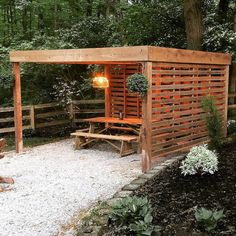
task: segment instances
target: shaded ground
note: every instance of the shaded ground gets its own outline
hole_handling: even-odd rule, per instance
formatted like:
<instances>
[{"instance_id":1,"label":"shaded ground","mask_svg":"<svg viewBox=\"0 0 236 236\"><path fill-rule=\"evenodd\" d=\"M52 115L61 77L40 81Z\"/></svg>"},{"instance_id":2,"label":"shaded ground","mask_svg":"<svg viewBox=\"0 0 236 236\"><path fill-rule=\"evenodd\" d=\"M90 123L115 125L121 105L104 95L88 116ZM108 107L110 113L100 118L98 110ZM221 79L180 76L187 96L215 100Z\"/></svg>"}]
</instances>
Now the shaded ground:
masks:
<instances>
[{"instance_id":1,"label":"shaded ground","mask_svg":"<svg viewBox=\"0 0 236 236\"><path fill-rule=\"evenodd\" d=\"M219 223L219 226L216 231L211 235L236 235L235 226L236 228L236 145L232 145L230 146L225 146L220 153L220 159L219 170L215 175L193 176L182 176L179 169L179 162L176 166L169 168L159 176L154 179L154 181L149 182L137 192L137 195L142 196L147 196L151 201L154 211L154 223L161 226L163 235L169 236L174 235L184 235L183 231L197 230L201 229L196 223L194 217L195 207L205 207L209 209L224 209L225 217L223 221ZM191 235L189 232L185 235Z\"/></svg>"}]
</instances>

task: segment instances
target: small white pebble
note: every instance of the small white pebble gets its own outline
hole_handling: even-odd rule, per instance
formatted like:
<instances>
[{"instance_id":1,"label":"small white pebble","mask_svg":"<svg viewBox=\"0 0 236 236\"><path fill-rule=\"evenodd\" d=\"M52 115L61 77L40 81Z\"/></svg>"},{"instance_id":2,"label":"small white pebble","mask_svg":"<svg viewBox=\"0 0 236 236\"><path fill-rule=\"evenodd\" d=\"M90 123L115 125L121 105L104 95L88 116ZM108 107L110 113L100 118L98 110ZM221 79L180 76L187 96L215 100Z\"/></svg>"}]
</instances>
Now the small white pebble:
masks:
<instances>
[{"instance_id":1,"label":"small white pebble","mask_svg":"<svg viewBox=\"0 0 236 236\"><path fill-rule=\"evenodd\" d=\"M119 154L112 150L107 145L101 144L89 149L84 149L77 151L73 149L73 140L67 140L36 147L29 150L22 154L8 154L5 158L0 161L0 172L1 176L10 176L14 178L15 182L13 186L14 190L0 193L0 236L48 236L57 235L60 230L60 226L68 223L75 213L83 209L87 208L100 199L104 200L110 197L123 186L141 174L140 162L135 160L140 160L140 155L131 155L127 157L119 158Z\"/></svg>"}]
</instances>

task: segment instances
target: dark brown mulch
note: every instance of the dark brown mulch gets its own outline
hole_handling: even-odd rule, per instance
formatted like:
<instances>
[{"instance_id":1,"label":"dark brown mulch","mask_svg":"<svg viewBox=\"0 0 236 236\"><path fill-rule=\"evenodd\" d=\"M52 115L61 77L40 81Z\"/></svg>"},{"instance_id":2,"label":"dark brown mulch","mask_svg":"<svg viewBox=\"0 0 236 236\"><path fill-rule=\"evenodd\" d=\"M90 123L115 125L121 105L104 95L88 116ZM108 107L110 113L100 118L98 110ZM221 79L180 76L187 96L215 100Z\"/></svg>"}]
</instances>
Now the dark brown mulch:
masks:
<instances>
[{"instance_id":1,"label":"dark brown mulch","mask_svg":"<svg viewBox=\"0 0 236 236\"><path fill-rule=\"evenodd\" d=\"M225 217L219 224L215 232L214 232L209 235L236 235L236 151L236 144L232 145L224 146L221 151L219 159L219 171L213 175L193 176L183 176L180 171L178 162L175 166L166 169L163 173L152 181L150 181L135 193L139 196L147 196L151 201L154 211L154 223L162 227L162 235L166 236L177 235L193 235L189 232L203 230L196 222L194 217L195 207L204 207L210 209L224 209ZM182 232L188 232L185 234Z\"/></svg>"}]
</instances>

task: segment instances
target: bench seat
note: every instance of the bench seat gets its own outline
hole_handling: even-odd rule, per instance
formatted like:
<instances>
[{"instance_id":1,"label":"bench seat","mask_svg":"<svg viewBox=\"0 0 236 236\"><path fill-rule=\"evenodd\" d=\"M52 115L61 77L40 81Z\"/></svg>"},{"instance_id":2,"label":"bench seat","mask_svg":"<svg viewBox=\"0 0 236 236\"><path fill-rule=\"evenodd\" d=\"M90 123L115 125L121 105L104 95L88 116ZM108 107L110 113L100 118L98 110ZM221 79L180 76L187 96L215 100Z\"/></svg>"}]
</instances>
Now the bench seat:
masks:
<instances>
[{"instance_id":1,"label":"bench seat","mask_svg":"<svg viewBox=\"0 0 236 236\"><path fill-rule=\"evenodd\" d=\"M135 152L132 146L132 142L139 142L139 137L134 135L115 135L99 134L95 133L79 132L81 131L70 134L73 136L75 136L75 147L76 149L80 149L83 147L96 140L99 139L103 140L108 143L119 151L121 157L128 155L129 155ZM119 146L111 141L120 141L121 143L121 145Z\"/></svg>"}]
</instances>

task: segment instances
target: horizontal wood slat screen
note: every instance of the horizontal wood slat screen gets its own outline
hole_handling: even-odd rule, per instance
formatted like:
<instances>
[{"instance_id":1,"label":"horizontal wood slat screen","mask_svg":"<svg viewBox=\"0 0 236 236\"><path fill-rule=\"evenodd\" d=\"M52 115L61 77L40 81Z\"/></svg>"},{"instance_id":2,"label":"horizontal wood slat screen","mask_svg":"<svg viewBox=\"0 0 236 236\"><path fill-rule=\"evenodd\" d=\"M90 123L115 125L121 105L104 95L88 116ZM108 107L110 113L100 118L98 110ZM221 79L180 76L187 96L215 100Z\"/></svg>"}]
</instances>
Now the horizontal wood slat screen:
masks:
<instances>
[{"instance_id":1,"label":"horizontal wood slat screen","mask_svg":"<svg viewBox=\"0 0 236 236\"><path fill-rule=\"evenodd\" d=\"M152 141L151 145L152 161L162 156L189 149L193 146L206 142L208 140L208 136L204 122L202 118L203 112L201 108L201 102L204 97L208 95L215 97L216 103L224 119L225 111L226 88L227 67L222 65L213 65L162 63L153 63L152 70L152 132L151 136Z\"/></svg>"},{"instance_id":2,"label":"horizontal wood slat screen","mask_svg":"<svg viewBox=\"0 0 236 236\"><path fill-rule=\"evenodd\" d=\"M119 117L119 113L123 111L124 117L130 118L135 117L142 117L142 103L140 98L135 94L129 93L126 88L126 82L127 78L131 75L142 71L142 69L141 65L134 64L132 65L111 65L110 70L110 92L111 112L110 116L113 117Z\"/></svg>"}]
</instances>

